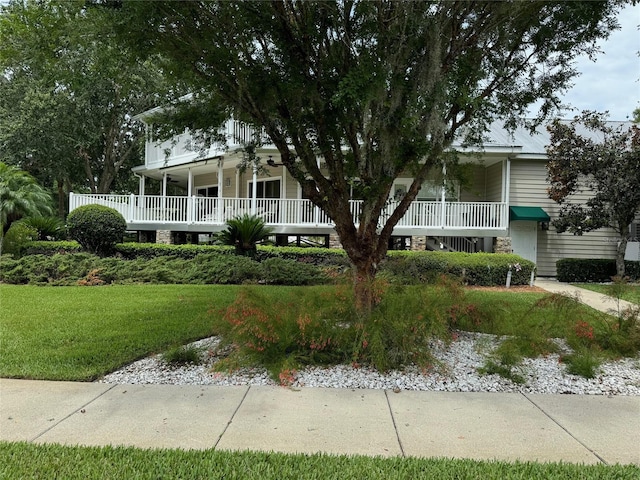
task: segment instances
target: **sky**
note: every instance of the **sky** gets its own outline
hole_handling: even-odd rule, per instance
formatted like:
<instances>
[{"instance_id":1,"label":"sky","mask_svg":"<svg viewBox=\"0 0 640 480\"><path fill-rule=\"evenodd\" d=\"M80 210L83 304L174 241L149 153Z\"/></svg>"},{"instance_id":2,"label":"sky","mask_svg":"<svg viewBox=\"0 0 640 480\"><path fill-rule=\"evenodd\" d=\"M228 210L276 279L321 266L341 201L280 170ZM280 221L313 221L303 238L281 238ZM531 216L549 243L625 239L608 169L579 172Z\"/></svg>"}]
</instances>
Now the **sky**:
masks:
<instances>
[{"instance_id":1,"label":"sky","mask_svg":"<svg viewBox=\"0 0 640 480\"><path fill-rule=\"evenodd\" d=\"M582 73L574 81L575 85L563 97L563 103L568 103L577 108L576 112L564 111L562 117L571 118L582 110L609 111L609 120L625 120L632 117L633 109L640 107L640 32L640 3L634 6L628 5L619 15L620 30L613 31L608 40L599 42L602 53L598 54L595 63L584 56L577 61L577 69Z\"/></svg>"}]
</instances>

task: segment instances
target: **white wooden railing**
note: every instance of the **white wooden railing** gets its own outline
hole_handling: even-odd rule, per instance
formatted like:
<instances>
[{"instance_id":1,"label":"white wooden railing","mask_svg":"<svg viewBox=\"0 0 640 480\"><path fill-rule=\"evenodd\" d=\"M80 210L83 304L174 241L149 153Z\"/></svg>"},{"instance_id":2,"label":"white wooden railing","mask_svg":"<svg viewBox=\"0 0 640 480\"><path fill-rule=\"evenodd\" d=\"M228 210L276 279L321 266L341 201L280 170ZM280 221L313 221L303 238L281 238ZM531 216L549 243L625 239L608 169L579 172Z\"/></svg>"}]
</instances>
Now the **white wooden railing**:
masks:
<instances>
[{"instance_id":1,"label":"white wooden railing","mask_svg":"<svg viewBox=\"0 0 640 480\"><path fill-rule=\"evenodd\" d=\"M176 196L89 194L78 194L70 193L70 211L82 205L95 204L104 205L115 209L120 212L129 224L160 223L216 225L222 225L228 220L243 214L254 214L263 218L268 225L315 226L332 227L333 223L326 213L305 199L278 199L212 198ZM507 204L499 202L432 202L414 201L396 227L414 228L467 229L506 229L508 225ZM356 224L360 215L362 201L351 200L351 211ZM394 202L390 202L383 214L381 221L385 221L397 206Z\"/></svg>"}]
</instances>

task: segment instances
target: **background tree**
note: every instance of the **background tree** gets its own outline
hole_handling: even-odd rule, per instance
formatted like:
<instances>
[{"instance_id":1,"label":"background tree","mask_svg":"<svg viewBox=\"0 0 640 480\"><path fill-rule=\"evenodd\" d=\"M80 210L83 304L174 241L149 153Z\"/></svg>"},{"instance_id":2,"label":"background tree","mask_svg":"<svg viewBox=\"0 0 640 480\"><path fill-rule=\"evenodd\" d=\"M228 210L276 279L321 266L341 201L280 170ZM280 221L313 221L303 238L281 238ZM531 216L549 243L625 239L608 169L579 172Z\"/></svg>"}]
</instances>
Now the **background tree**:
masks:
<instances>
[{"instance_id":1,"label":"background tree","mask_svg":"<svg viewBox=\"0 0 640 480\"><path fill-rule=\"evenodd\" d=\"M58 191L60 214L65 210L63 201L71 189L104 194L112 190L127 191L131 177L130 167L141 162L140 140L143 136L142 125L131 117L154 105L161 90L161 77L150 61L142 62L135 60L128 49L114 40L112 19L113 10L97 6L87 7L85 1L12 1L0 12L0 85L3 93L0 97L0 155L2 160L29 171L43 184Z\"/></svg>"},{"instance_id":2,"label":"background tree","mask_svg":"<svg viewBox=\"0 0 640 480\"><path fill-rule=\"evenodd\" d=\"M569 123L556 120L548 127L552 139L546 151L549 157L548 176L551 185L548 191L549 197L560 205L559 217L551 222L559 233L569 231L577 235L605 227L613 229L619 236L616 258L617 275L624 278L625 270L624 257L631 224L640 210L640 129L635 125L607 122L606 115L592 112L584 112ZM585 193L591 195L585 203L573 203L574 196Z\"/></svg>"},{"instance_id":3,"label":"background tree","mask_svg":"<svg viewBox=\"0 0 640 480\"><path fill-rule=\"evenodd\" d=\"M211 132L230 114L263 130L278 150L288 171L301 185L304 195L328 214L355 269L356 300L360 311L370 310L374 303L372 282L385 253L394 227L406 212L432 169L440 170L455 137L464 136L468 143L477 143L494 118L503 118L512 127L532 103L542 99L541 116L549 112L576 73L572 62L579 54L595 52L595 42L616 26L615 13L622 2L500 2L436 1L402 2L389 0L300 2L286 1L122 2L119 19L122 36L142 54L163 56L163 70L193 93L187 113L175 108L182 125ZM382 217L394 180L403 172L415 178L404 197L388 217ZM358 218L354 222L350 203L352 186L358 183L363 200Z\"/></svg>"},{"instance_id":4,"label":"background tree","mask_svg":"<svg viewBox=\"0 0 640 480\"><path fill-rule=\"evenodd\" d=\"M51 213L51 198L48 192L40 186L34 178L26 172L0 162L0 224L1 228L0 235L0 255L2 251L2 242L5 235L13 223L24 217L35 217Z\"/></svg>"}]
</instances>

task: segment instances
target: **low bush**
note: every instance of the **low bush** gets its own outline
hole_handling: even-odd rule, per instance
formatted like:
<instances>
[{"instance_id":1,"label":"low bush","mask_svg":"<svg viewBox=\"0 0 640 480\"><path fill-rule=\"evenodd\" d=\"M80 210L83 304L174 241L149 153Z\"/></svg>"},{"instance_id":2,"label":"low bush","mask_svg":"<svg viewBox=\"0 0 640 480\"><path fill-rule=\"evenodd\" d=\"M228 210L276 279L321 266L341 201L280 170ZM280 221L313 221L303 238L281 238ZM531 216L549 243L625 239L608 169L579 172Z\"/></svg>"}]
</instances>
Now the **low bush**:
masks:
<instances>
[{"instance_id":1,"label":"low bush","mask_svg":"<svg viewBox=\"0 0 640 480\"><path fill-rule=\"evenodd\" d=\"M178 346L170 349L162 354L162 359L168 364L176 366L188 364L197 364L201 363L202 349L192 346Z\"/></svg>"},{"instance_id":2,"label":"low bush","mask_svg":"<svg viewBox=\"0 0 640 480\"><path fill-rule=\"evenodd\" d=\"M575 283L585 282L586 283L597 283L610 282L617 272L614 259L590 259L564 258L556 262L557 279L562 282ZM640 280L640 262L625 261L625 273L628 278L633 281Z\"/></svg>"},{"instance_id":3,"label":"low bush","mask_svg":"<svg viewBox=\"0 0 640 480\"><path fill-rule=\"evenodd\" d=\"M0 281L11 284L27 284L40 285L44 284L55 285L74 285L79 280L87 276L89 272L100 268L100 257L85 253L78 254L34 255L25 256L17 260L3 258L0 273Z\"/></svg>"},{"instance_id":4,"label":"low bush","mask_svg":"<svg viewBox=\"0 0 640 480\"><path fill-rule=\"evenodd\" d=\"M456 276L465 284L483 286L505 285L509 271L511 271L511 285L528 285L531 279L531 275L535 268L535 264L516 255L510 254L475 253L471 254L462 252L420 252L390 251L387 260L381 265L381 273L388 276L390 281L400 283L419 283L430 282L439 275L444 273Z\"/></svg>"},{"instance_id":5,"label":"low bush","mask_svg":"<svg viewBox=\"0 0 640 480\"><path fill-rule=\"evenodd\" d=\"M327 283L328 278L321 269L313 264L309 264L287 259L274 257L275 258L269 258L261 262L262 275L262 279L266 284L281 285L311 285Z\"/></svg>"},{"instance_id":6,"label":"low bush","mask_svg":"<svg viewBox=\"0 0 640 480\"><path fill-rule=\"evenodd\" d=\"M77 241L32 241L25 244L23 252L24 255L49 255L69 253L78 253L82 251L82 247Z\"/></svg>"},{"instance_id":7,"label":"low bush","mask_svg":"<svg viewBox=\"0 0 640 480\"><path fill-rule=\"evenodd\" d=\"M143 258L148 259L165 256L178 257L184 259L191 259L201 254L209 254L214 253L223 255L225 254L232 255L234 251L233 247L218 245L201 245L187 244L181 245L165 244L128 242L115 245L114 249L116 253L127 259Z\"/></svg>"},{"instance_id":8,"label":"low bush","mask_svg":"<svg viewBox=\"0 0 640 480\"><path fill-rule=\"evenodd\" d=\"M67 218L67 225L69 236L78 242L86 250L91 253L102 255L106 255L111 253L115 244L121 242L126 230L126 222L122 215L115 209L100 205L86 205L77 208L70 212Z\"/></svg>"}]
</instances>

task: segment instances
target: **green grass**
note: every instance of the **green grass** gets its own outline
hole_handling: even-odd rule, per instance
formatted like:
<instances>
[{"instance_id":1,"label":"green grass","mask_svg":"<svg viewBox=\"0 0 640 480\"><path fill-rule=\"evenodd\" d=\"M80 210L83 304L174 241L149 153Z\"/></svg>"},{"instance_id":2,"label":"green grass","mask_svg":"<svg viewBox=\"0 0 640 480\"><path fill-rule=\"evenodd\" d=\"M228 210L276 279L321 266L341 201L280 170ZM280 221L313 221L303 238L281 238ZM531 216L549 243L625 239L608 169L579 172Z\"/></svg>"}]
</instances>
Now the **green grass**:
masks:
<instances>
[{"instance_id":1,"label":"green grass","mask_svg":"<svg viewBox=\"0 0 640 480\"><path fill-rule=\"evenodd\" d=\"M93 380L139 358L212 334L208 311L222 309L232 301L235 295L233 287L223 286L167 285L118 285L103 287L45 287L0 285L0 335L2 346L0 358L0 377L58 380Z\"/></svg>"},{"instance_id":2,"label":"green grass","mask_svg":"<svg viewBox=\"0 0 640 480\"><path fill-rule=\"evenodd\" d=\"M619 285L621 299L640 305L640 285ZM613 286L608 284L601 284L588 283L584 284L575 284L575 286L589 290L607 295L612 295L612 290ZM614 302L611 302L611 308L614 308Z\"/></svg>"},{"instance_id":3,"label":"green grass","mask_svg":"<svg viewBox=\"0 0 640 480\"><path fill-rule=\"evenodd\" d=\"M547 463L458 460L451 459L387 458L376 457L290 454L246 452L163 450L145 450L127 447L77 447L0 442L0 478L41 479L63 478L67 480L82 479L147 479L170 478L193 479L217 478L232 479L398 479L573 479L635 479L640 477L640 468L632 465L581 465L561 463Z\"/></svg>"}]
</instances>

